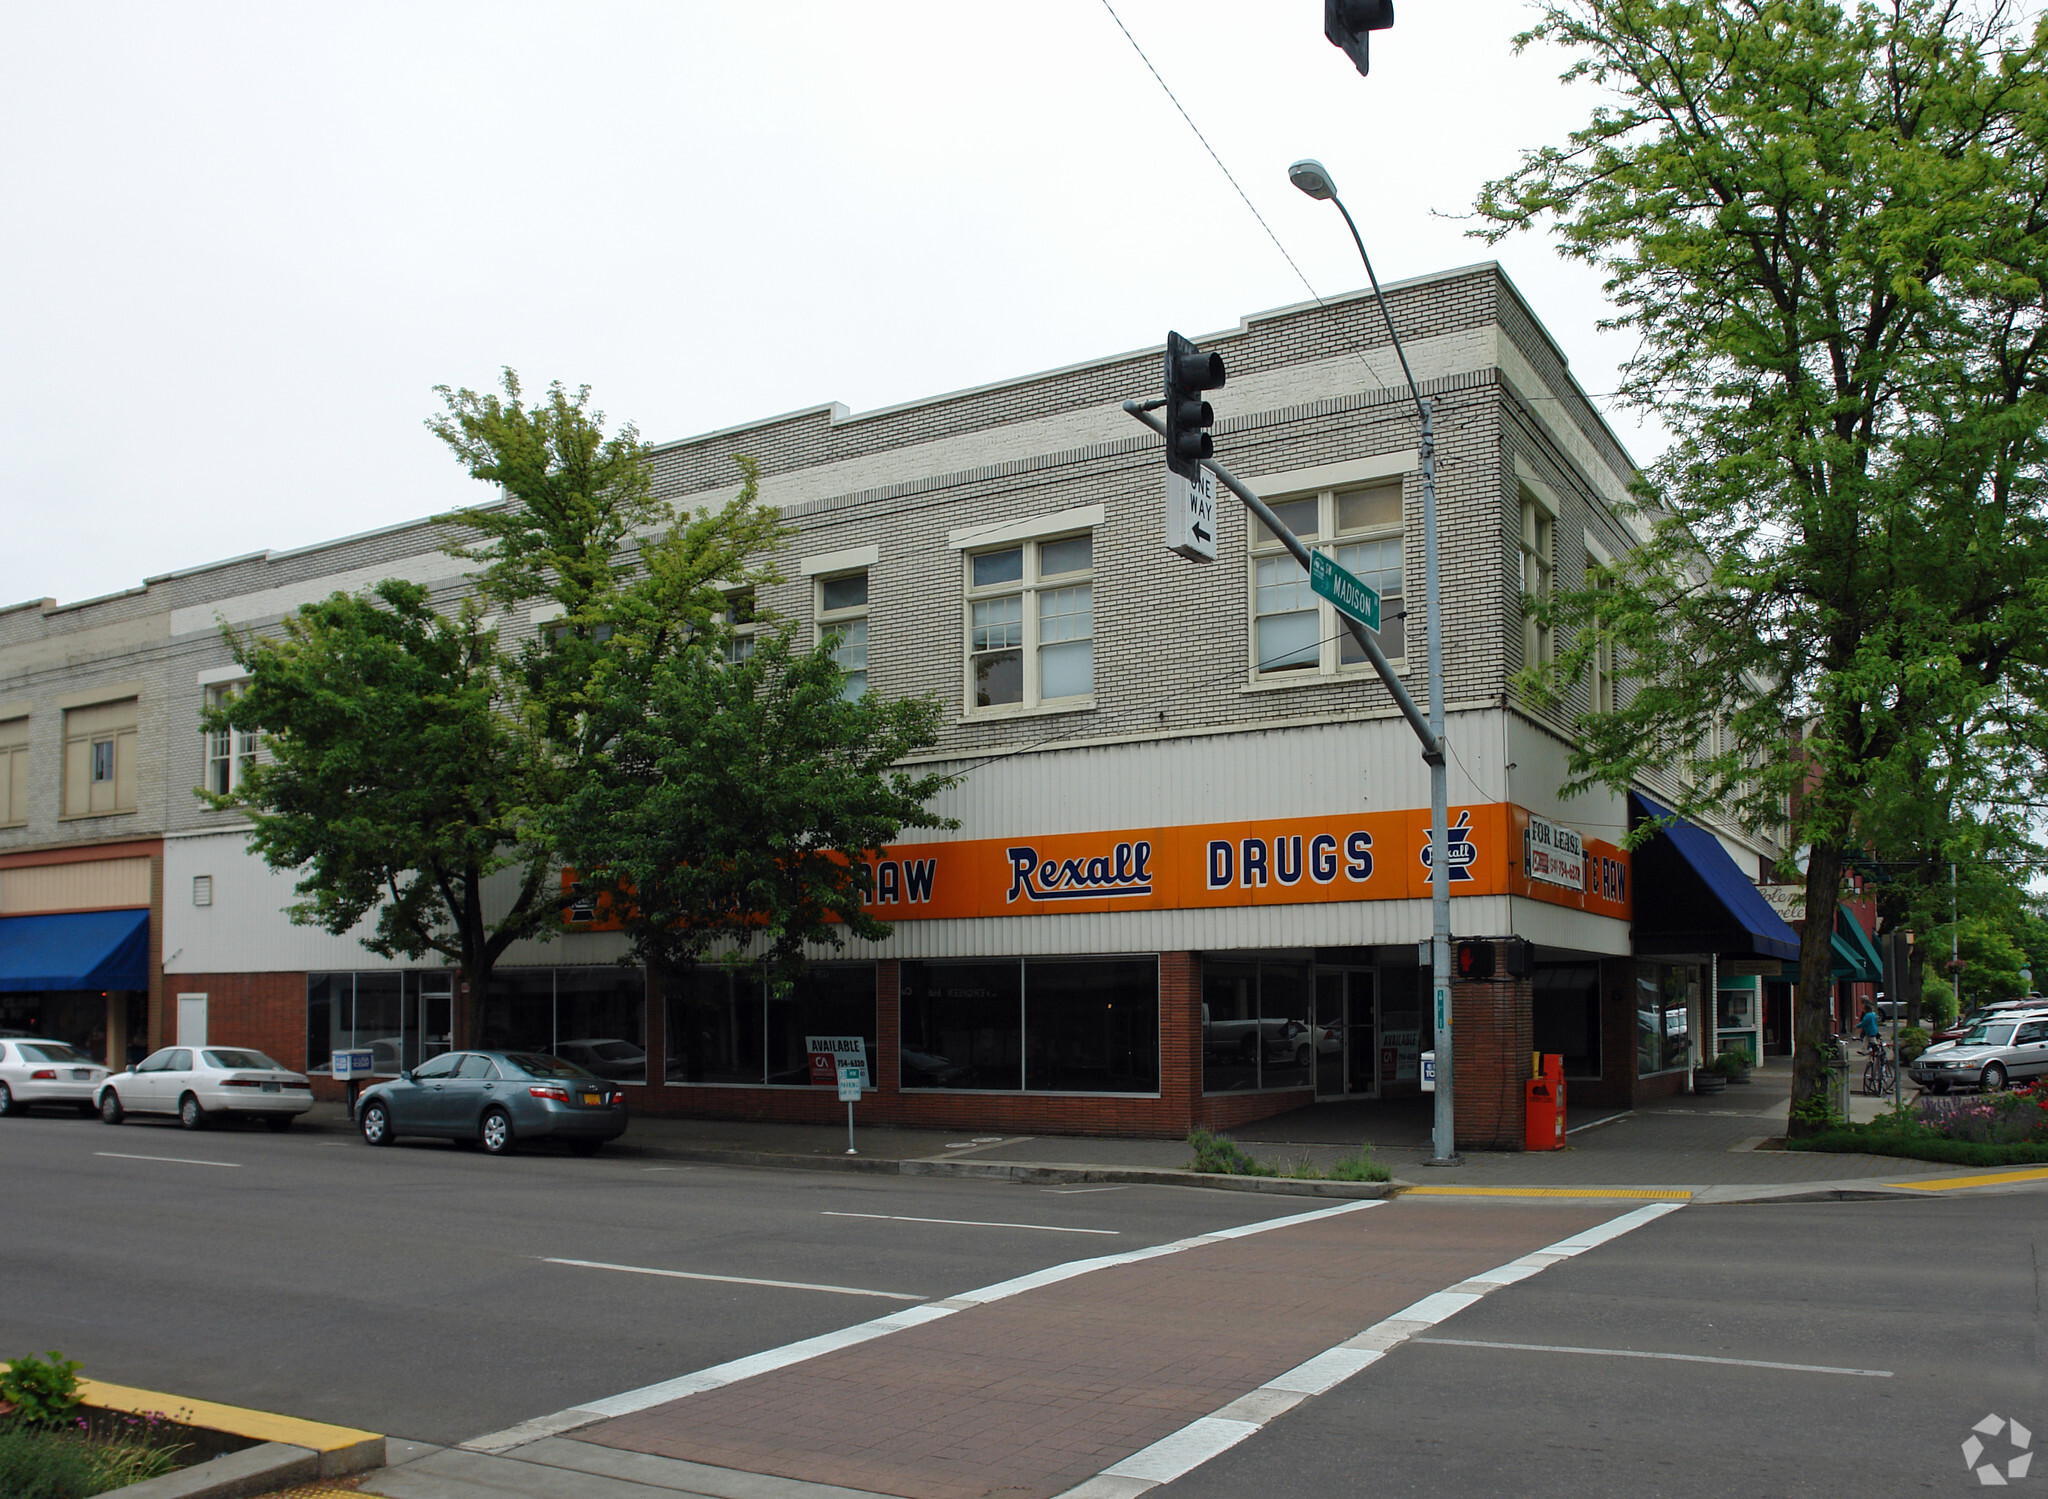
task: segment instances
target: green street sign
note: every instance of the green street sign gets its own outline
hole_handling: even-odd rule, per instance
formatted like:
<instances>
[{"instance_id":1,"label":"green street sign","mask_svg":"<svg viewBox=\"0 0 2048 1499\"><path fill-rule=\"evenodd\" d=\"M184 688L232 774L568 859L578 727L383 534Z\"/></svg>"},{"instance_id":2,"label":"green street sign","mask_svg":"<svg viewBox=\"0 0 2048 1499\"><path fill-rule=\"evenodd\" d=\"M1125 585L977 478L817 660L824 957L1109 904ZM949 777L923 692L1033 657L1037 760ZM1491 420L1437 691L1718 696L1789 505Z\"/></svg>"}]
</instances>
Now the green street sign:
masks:
<instances>
[{"instance_id":1,"label":"green street sign","mask_svg":"<svg viewBox=\"0 0 2048 1499\"><path fill-rule=\"evenodd\" d=\"M1381 595L1324 553L1311 553L1310 579L1312 592L1330 600L1336 608L1375 632L1379 631L1381 618Z\"/></svg>"}]
</instances>

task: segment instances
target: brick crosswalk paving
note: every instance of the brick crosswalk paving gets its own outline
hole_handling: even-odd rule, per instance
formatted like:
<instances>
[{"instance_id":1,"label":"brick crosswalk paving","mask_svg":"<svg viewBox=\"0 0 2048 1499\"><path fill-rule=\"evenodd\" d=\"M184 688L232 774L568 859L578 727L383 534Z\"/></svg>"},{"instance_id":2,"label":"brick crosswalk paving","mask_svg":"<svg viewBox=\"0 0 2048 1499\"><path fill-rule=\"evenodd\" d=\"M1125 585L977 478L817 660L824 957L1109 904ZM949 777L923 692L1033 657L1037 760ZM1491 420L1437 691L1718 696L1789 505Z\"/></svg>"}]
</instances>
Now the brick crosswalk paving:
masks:
<instances>
[{"instance_id":1,"label":"brick crosswalk paving","mask_svg":"<svg viewBox=\"0 0 2048 1499\"><path fill-rule=\"evenodd\" d=\"M1048 1499L1433 1292L1619 1215L1628 1204L1455 1202L1395 1203L1099 1271L577 1431L577 1441L745 1471L917 1499Z\"/></svg>"}]
</instances>

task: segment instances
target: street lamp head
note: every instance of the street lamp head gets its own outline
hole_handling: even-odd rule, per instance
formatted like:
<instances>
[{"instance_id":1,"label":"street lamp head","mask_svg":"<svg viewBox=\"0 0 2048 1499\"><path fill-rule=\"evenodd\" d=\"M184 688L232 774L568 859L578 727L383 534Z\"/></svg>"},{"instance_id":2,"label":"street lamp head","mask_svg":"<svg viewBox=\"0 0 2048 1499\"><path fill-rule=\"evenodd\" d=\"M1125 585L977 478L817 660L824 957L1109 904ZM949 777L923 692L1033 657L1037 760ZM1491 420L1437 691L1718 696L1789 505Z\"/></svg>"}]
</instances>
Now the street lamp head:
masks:
<instances>
[{"instance_id":1,"label":"street lamp head","mask_svg":"<svg viewBox=\"0 0 2048 1499\"><path fill-rule=\"evenodd\" d=\"M1311 158L1296 161L1288 169L1289 180L1296 188L1312 198L1320 200L1334 200L1338 194L1331 174L1320 162Z\"/></svg>"}]
</instances>

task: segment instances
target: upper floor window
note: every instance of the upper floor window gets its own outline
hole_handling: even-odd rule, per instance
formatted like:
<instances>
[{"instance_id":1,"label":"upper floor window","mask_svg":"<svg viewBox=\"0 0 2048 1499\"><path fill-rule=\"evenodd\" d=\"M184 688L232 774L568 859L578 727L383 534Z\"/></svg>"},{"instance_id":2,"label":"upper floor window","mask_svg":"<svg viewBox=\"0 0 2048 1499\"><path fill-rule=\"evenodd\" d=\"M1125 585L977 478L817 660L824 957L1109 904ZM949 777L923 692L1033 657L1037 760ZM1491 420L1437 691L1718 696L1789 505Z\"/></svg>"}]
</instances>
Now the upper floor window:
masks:
<instances>
[{"instance_id":1,"label":"upper floor window","mask_svg":"<svg viewBox=\"0 0 2048 1499\"><path fill-rule=\"evenodd\" d=\"M1325 552L1381 595L1381 627L1374 638L1390 661L1405 656L1402 507L1400 485L1386 484L1357 490L1329 490L1270 503L1277 519L1313 550ZM1253 614L1252 649L1254 677L1272 678L1292 673L1327 673L1368 663L1366 653L1332 605L1311 592L1308 574L1264 523L1253 521L1251 559Z\"/></svg>"},{"instance_id":2,"label":"upper floor window","mask_svg":"<svg viewBox=\"0 0 2048 1499\"><path fill-rule=\"evenodd\" d=\"M1524 602L1524 666L1547 667L1556 658L1553 627L1539 618L1537 609L1550 598L1554 587L1556 518L1542 502L1524 490L1520 506L1520 579Z\"/></svg>"},{"instance_id":3,"label":"upper floor window","mask_svg":"<svg viewBox=\"0 0 2048 1499\"><path fill-rule=\"evenodd\" d=\"M868 573L864 570L817 580L816 620L820 639L830 636L838 637L832 655L844 674L844 694L850 699L857 699L867 692L869 628L868 605Z\"/></svg>"},{"instance_id":4,"label":"upper floor window","mask_svg":"<svg viewBox=\"0 0 2048 1499\"><path fill-rule=\"evenodd\" d=\"M217 795L226 795L238 786L247 768L255 763L258 736L254 730L222 729L205 732L206 759L204 785L206 790ZM215 709L223 708L247 688L245 681L211 685L206 690L207 707Z\"/></svg>"},{"instance_id":5,"label":"upper floor window","mask_svg":"<svg viewBox=\"0 0 2048 1499\"><path fill-rule=\"evenodd\" d=\"M27 809L30 719L26 715L0 721L0 826L14 826L26 823L29 818Z\"/></svg>"},{"instance_id":6,"label":"upper floor window","mask_svg":"<svg viewBox=\"0 0 2048 1499\"><path fill-rule=\"evenodd\" d=\"M760 628L757 600L754 589L748 588L728 593L728 608L723 612L722 621L732 632L723 648L726 660L735 664L748 660L754 652Z\"/></svg>"},{"instance_id":7,"label":"upper floor window","mask_svg":"<svg viewBox=\"0 0 2048 1499\"><path fill-rule=\"evenodd\" d=\"M1596 621L1592 627L1595 631L1589 688L1589 706L1594 713L1613 713L1617 706L1616 661L1612 631ZM1608 560L1590 550L1587 554L1585 572L1590 587L1603 592L1611 590L1614 581Z\"/></svg>"},{"instance_id":8,"label":"upper floor window","mask_svg":"<svg viewBox=\"0 0 2048 1499\"><path fill-rule=\"evenodd\" d=\"M967 555L968 694L972 708L1031 707L1046 703L1069 702L1092 697L1092 532L1034 541Z\"/></svg>"},{"instance_id":9,"label":"upper floor window","mask_svg":"<svg viewBox=\"0 0 2048 1499\"><path fill-rule=\"evenodd\" d=\"M63 815L67 817L99 815L135 811L138 699L132 698L66 711L64 719Z\"/></svg>"}]
</instances>

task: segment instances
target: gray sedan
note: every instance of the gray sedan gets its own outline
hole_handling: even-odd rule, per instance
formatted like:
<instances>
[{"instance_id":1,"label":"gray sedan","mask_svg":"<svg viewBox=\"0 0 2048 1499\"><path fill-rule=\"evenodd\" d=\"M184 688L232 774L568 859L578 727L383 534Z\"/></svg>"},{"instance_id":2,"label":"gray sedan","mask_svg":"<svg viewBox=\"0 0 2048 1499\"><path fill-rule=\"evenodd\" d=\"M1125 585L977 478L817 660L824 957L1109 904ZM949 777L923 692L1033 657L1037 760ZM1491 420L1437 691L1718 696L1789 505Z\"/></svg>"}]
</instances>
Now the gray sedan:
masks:
<instances>
[{"instance_id":1,"label":"gray sedan","mask_svg":"<svg viewBox=\"0 0 2048 1499\"><path fill-rule=\"evenodd\" d=\"M1975 1086L1986 1092L1999 1091L2011 1080L2031 1080L2048 1074L2048 1012L2031 1010L1997 1015L1980 1021L1958 1040L1929 1047L1908 1067L1908 1075L1919 1085L1934 1093L1946 1093L1950 1088Z\"/></svg>"},{"instance_id":2,"label":"gray sedan","mask_svg":"<svg viewBox=\"0 0 2048 1499\"><path fill-rule=\"evenodd\" d=\"M448 1052L363 1092L355 1114L364 1139L372 1145L387 1145L400 1135L439 1136L464 1144L480 1144L490 1154L507 1154L524 1141L559 1138L578 1155L590 1155L625 1131L629 1117L622 1088L558 1057L529 1052Z\"/></svg>"}]
</instances>

